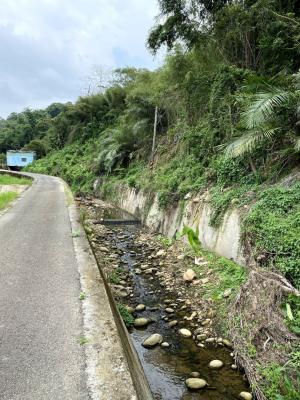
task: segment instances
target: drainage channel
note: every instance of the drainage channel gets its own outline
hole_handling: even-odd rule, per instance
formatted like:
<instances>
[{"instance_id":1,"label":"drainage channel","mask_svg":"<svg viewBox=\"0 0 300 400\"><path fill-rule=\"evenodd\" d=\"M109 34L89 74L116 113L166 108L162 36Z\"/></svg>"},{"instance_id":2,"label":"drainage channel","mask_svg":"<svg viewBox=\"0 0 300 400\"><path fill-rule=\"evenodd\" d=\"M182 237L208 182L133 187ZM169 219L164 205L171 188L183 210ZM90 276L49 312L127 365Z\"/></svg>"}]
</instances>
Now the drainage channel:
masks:
<instances>
[{"instance_id":1,"label":"drainage channel","mask_svg":"<svg viewBox=\"0 0 300 400\"><path fill-rule=\"evenodd\" d=\"M106 258L104 269L116 302L124 304L133 310L138 304L146 306L144 310L134 312L135 319L141 317L151 321L146 327L136 328L130 328L129 333L147 378L154 400L238 400L240 392L249 392L249 387L241 372L232 369L233 359L229 349L222 346L209 345L200 347L190 338L185 338L178 334L179 328L195 329L186 322L190 311L181 298L175 293L166 292L156 273L157 260L152 259L153 247L149 242L142 243L138 239L140 234L143 229L140 224L124 211L116 208L108 208L102 203L98 204L91 201L82 203L87 211L88 217L95 227L95 237L91 240L95 253L101 263ZM197 391L191 391L187 389L185 382L195 372L209 384L205 388ZM150 349L145 348L142 344L146 338L155 333L162 335L166 347L158 346ZM208 367L210 360L222 360L224 365L221 369L215 370ZM171 321L178 321L173 327Z\"/></svg>"}]
</instances>

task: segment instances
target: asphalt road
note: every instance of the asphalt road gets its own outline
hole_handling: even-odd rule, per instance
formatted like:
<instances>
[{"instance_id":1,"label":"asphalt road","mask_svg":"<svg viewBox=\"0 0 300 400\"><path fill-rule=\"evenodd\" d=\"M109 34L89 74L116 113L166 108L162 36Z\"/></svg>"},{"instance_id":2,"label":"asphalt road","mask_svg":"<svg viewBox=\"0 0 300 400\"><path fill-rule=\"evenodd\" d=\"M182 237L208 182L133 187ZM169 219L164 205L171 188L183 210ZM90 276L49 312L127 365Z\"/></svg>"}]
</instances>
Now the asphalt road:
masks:
<instances>
[{"instance_id":1,"label":"asphalt road","mask_svg":"<svg viewBox=\"0 0 300 400\"><path fill-rule=\"evenodd\" d=\"M89 398L86 384L84 352L78 341L82 331L82 318L79 298L79 278L72 240L69 218L62 184L57 178L39 176L32 186L17 203L16 205L0 217L0 400L73 400Z\"/></svg>"}]
</instances>

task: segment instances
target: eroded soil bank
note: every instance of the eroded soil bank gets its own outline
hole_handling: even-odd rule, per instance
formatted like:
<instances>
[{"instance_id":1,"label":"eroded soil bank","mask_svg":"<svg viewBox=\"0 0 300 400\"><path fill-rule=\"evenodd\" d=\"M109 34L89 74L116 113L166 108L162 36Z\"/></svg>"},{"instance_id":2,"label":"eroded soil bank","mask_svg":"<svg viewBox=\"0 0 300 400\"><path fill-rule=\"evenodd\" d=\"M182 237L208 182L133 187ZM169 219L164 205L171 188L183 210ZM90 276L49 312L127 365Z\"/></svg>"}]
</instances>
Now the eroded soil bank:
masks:
<instances>
[{"instance_id":1,"label":"eroded soil bank","mask_svg":"<svg viewBox=\"0 0 300 400\"><path fill-rule=\"evenodd\" d=\"M143 366L155 399L172 400L190 399L223 400L239 399L242 392L250 392L245 375L237 368L230 338L223 334L226 330L226 321L221 322L223 309L218 307L219 302L212 298L218 295L223 302L230 302L235 289L218 285L219 278L214 270L207 267L209 263L205 258L195 260L188 248L181 242L173 242L153 234L141 227L121 225L104 226L96 223L103 218L116 219L125 219L131 216L96 199L79 199L79 203L84 221L97 257L105 273L117 303L126 307L128 325L137 324L146 324L141 327L130 326L129 330L133 342ZM205 388L195 391L188 390L185 381L193 375L205 380L208 384ZM153 334L161 334L163 343L150 349L143 346L143 341ZM183 275L191 266L198 272L193 279L184 280ZM221 368L212 368L208 365L214 360L219 360L223 364Z\"/></svg>"}]
</instances>

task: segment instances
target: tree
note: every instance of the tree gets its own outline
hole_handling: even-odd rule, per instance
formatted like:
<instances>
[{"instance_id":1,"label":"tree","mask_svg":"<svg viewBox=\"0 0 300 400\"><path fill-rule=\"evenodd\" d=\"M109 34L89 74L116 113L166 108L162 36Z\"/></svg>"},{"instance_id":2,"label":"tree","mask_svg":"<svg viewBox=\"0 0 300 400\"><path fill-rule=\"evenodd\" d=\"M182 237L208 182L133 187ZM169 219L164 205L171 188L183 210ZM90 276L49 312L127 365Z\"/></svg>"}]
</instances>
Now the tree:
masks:
<instances>
[{"instance_id":1,"label":"tree","mask_svg":"<svg viewBox=\"0 0 300 400\"><path fill-rule=\"evenodd\" d=\"M288 148L290 152L300 152L300 121L299 117L300 101L300 73L293 76L292 82L284 87L268 86L268 91L260 92L253 96L250 96L250 102L247 95L244 101L247 105L245 111L242 115L242 125L245 129L243 134L229 145L226 150L227 157L235 157L254 152L260 146L265 146L271 142L280 144L279 149L284 151Z\"/></svg>"}]
</instances>

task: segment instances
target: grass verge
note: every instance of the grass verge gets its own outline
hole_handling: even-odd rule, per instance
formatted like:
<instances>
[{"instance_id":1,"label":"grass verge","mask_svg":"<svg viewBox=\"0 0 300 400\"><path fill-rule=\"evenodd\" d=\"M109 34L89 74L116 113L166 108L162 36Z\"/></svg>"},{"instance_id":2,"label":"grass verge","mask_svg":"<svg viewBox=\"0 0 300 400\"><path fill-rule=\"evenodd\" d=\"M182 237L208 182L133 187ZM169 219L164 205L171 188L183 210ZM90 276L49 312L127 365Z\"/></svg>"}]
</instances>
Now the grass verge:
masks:
<instances>
[{"instance_id":1,"label":"grass verge","mask_svg":"<svg viewBox=\"0 0 300 400\"><path fill-rule=\"evenodd\" d=\"M18 194L14 192L3 192L5 193L0 193L0 210L5 208L13 201L17 198Z\"/></svg>"},{"instance_id":2,"label":"grass verge","mask_svg":"<svg viewBox=\"0 0 300 400\"><path fill-rule=\"evenodd\" d=\"M0 185L15 185L13 184L22 185L29 185L31 184L31 180L26 178L20 177L21 178L13 176L4 174L5 175L0 175Z\"/></svg>"}]
</instances>

